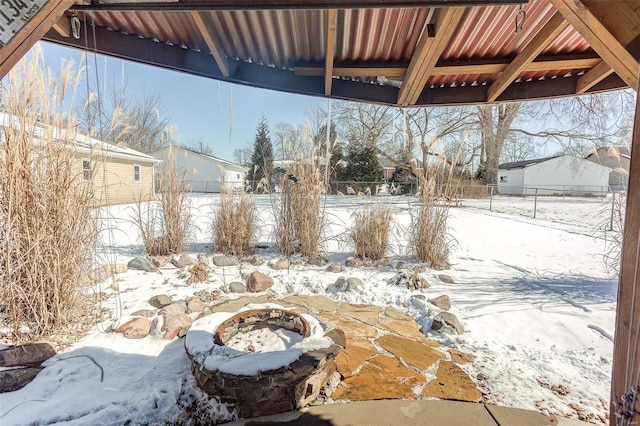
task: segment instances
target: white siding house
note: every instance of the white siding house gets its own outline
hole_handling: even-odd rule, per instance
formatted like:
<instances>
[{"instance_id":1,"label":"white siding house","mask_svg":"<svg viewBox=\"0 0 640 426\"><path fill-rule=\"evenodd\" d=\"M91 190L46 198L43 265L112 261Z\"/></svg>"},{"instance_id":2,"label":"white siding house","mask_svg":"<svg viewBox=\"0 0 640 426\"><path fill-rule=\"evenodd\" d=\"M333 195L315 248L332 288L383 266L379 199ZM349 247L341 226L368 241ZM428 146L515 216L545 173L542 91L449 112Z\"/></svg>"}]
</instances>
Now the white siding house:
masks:
<instances>
[{"instance_id":1,"label":"white siding house","mask_svg":"<svg viewBox=\"0 0 640 426\"><path fill-rule=\"evenodd\" d=\"M190 191L195 192L215 193L220 192L222 184L233 190L244 190L245 176L249 169L226 160L211 155L203 154L193 150L174 145L165 147L155 152L151 153L152 156L167 163L169 155L169 149L173 150L173 155L175 156L176 166L179 171L185 173L185 179Z\"/></svg>"},{"instance_id":2,"label":"white siding house","mask_svg":"<svg viewBox=\"0 0 640 426\"><path fill-rule=\"evenodd\" d=\"M568 193L580 194L605 192L609 190L609 175L612 169L603 165L570 155L560 155L552 157L501 164L498 171L498 189L501 194L510 195L531 195L537 193L541 195Z\"/></svg>"}]
</instances>

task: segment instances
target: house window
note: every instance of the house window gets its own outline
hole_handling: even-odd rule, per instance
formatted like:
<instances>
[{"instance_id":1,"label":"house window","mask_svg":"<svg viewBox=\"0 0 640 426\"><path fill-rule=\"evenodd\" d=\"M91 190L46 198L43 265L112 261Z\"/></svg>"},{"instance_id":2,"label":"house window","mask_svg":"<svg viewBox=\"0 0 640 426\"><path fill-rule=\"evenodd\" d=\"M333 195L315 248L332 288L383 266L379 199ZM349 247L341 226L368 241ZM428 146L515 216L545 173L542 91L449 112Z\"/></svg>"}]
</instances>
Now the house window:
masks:
<instances>
[{"instance_id":1,"label":"house window","mask_svg":"<svg viewBox=\"0 0 640 426\"><path fill-rule=\"evenodd\" d=\"M505 176L500 176L500 183L508 183L508 176L504 175Z\"/></svg>"},{"instance_id":2,"label":"house window","mask_svg":"<svg viewBox=\"0 0 640 426\"><path fill-rule=\"evenodd\" d=\"M141 166L137 164L134 164L134 182L136 183L140 183L141 181Z\"/></svg>"},{"instance_id":3,"label":"house window","mask_svg":"<svg viewBox=\"0 0 640 426\"><path fill-rule=\"evenodd\" d=\"M237 178L239 181L241 177L240 173L237 173Z\"/></svg>"},{"instance_id":4,"label":"house window","mask_svg":"<svg viewBox=\"0 0 640 426\"><path fill-rule=\"evenodd\" d=\"M86 180L90 180L92 176L92 164L90 159L82 159L82 171L83 179Z\"/></svg>"}]
</instances>

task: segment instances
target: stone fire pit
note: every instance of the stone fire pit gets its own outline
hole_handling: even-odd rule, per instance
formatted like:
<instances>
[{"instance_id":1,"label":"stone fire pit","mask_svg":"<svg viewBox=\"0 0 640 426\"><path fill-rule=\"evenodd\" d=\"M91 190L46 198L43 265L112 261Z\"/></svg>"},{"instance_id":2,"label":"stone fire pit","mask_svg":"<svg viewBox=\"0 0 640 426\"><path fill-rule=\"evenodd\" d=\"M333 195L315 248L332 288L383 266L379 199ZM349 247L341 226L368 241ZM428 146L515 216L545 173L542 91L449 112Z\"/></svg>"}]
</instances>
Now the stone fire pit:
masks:
<instances>
[{"instance_id":1,"label":"stone fire pit","mask_svg":"<svg viewBox=\"0 0 640 426\"><path fill-rule=\"evenodd\" d=\"M185 348L191 360L193 373L199 387L210 395L235 404L240 417L245 418L284 412L304 407L318 397L320 391L336 368L334 358L342 348L329 337L325 335L321 325L313 316L286 310L279 305L250 305L238 313L214 313L197 321L192 325L185 341Z\"/></svg>"}]
</instances>

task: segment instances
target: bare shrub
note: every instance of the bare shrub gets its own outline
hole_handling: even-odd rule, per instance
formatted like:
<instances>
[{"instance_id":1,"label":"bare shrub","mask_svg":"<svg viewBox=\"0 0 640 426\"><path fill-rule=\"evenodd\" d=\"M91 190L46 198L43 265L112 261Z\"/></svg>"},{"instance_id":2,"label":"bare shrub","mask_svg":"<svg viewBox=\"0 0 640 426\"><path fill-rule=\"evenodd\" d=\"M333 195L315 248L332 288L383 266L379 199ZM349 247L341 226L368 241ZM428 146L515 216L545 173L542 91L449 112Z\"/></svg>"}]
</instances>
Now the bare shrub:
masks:
<instances>
[{"instance_id":1,"label":"bare shrub","mask_svg":"<svg viewBox=\"0 0 640 426\"><path fill-rule=\"evenodd\" d=\"M57 78L44 68L41 52L36 52L31 60L20 64L11 72L2 87L3 111L0 133L0 299L6 306L6 313L15 340L34 339L49 334L59 328L68 326L89 312L89 299L81 292L80 284L92 265L92 255L97 239L97 224L94 212L94 189L91 176L83 175L81 158L76 155L78 146L75 117L59 114L64 110L66 92L79 81L68 63Z\"/></svg>"},{"instance_id":2,"label":"bare shrub","mask_svg":"<svg viewBox=\"0 0 640 426\"><path fill-rule=\"evenodd\" d=\"M385 206L376 205L374 206L366 206L359 209L354 213L354 224L351 233L351 238L353 242L356 256L365 259L377 260L383 258L387 251L389 244L389 233L392 215L390 208Z\"/></svg>"},{"instance_id":3,"label":"bare shrub","mask_svg":"<svg viewBox=\"0 0 640 426\"><path fill-rule=\"evenodd\" d=\"M419 260L428 263L432 269L445 269L450 266L449 261L450 246L448 239L448 224L449 206L445 203L439 202L435 194L435 180L429 179L422 183L419 196L420 202L416 213L412 215L412 219L411 234L409 240L415 257Z\"/></svg>"},{"instance_id":4,"label":"bare shrub","mask_svg":"<svg viewBox=\"0 0 640 426\"><path fill-rule=\"evenodd\" d=\"M234 255L240 257L251 252L253 248L254 239L257 230L256 209L253 198L249 195L235 196L229 193L221 193L220 203L215 213L215 217L213 225L214 243L213 247L215 251L221 252L227 255Z\"/></svg>"},{"instance_id":5,"label":"bare shrub","mask_svg":"<svg viewBox=\"0 0 640 426\"><path fill-rule=\"evenodd\" d=\"M318 167L314 164L297 164L290 168L291 172L299 182L291 187L291 201L293 225L294 231L299 243L299 251L304 256L311 256L318 255L320 250L320 242L323 229L324 219L322 214L320 205L321 197L324 187L324 183Z\"/></svg>"},{"instance_id":6,"label":"bare shrub","mask_svg":"<svg viewBox=\"0 0 640 426\"><path fill-rule=\"evenodd\" d=\"M170 145L167 161L161 169L161 173L157 176L156 185L160 200L152 203L138 202L135 220L141 234L146 253L151 256L176 254L184 251L190 234L191 207L187 196L184 172L178 171L172 145Z\"/></svg>"}]
</instances>

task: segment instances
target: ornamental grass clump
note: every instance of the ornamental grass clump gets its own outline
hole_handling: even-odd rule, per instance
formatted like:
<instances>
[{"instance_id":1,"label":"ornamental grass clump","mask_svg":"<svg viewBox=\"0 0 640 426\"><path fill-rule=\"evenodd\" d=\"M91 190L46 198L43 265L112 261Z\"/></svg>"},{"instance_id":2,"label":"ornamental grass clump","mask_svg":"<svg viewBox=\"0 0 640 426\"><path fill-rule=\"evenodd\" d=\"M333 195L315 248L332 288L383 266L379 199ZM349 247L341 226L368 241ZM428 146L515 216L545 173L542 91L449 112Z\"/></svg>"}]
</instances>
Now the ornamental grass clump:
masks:
<instances>
[{"instance_id":1,"label":"ornamental grass clump","mask_svg":"<svg viewBox=\"0 0 640 426\"><path fill-rule=\"evenodd\" d=\"M427 262L432 269L445 269L450 266L449 262L450 246L448 230L449 205L441 201L435 196L435 183L434 179L428 179L421 184L419 196L419 204L416 212L412 216L410 242L414 257L423 262Z\"/></svg>"},{"instance_id":2,"label":"ornamental grass clump","mask_svg":"<svg viewBox=\"0 0 640 426\"><path fill-rule=\"evenodd\" d=\"M17 65L2 84L3 113L0 117L0 288L0 303L6 307L5 315L16 341L36 339L72 324L88 314L91 305L89 297L81 291L81 285L93 264L92 254L96 245L98 234L93 181L90 171L82 169L83 160L96 161L86 147L81 147L77 138L75 117L61 114L66 104L66 93L77 85L80 73L75 74L70 64L63 66L59 76L54 77L45 67L41 52L36 51L31 59Z\"/></svg>"},{"instance_id":3,"label":"ornamental grass clump","mask_svg":"<svg viewBox=\"0 0 640 426\"><path fill-rule=\"evenodd\" d=\"M392 214L389 207L379 205L362 207L354 213L354 224L351 233L351 238L354 245L355 255L360 258L365 259L378 260L384 257L387 251L389 244L389 233L391 225Z\"/></svg>"},{"instance_id":4,"label":"ornamental grass clump","mask_svg":"<svg viewBox=\"0 0 640 426\"><path fill-rule=\"evenodd\" d=\"M320 173L320 171L316 164L296 164L290 168L290 172L297 179L297 183L293 184L290 189L291 209L293 225L293 229L299 245L298 249L301 255L309 257L318 255L320 251L320 245L324 224L324 216L321 211L321 198L325 185Z\"/></svg>"},{"instance_id":5,"label":"ornamental grass clump","mask_svg":"<svg viewBox=\"0 0 640 426\"><path fill-rule=\"evenodd\" d=\"M149 256L178 254L184 251L189 239L191 228L191 207L186 189L185 174L177 169L175 155L171 145L169 145L168 159L160 169L161 173L157 176L156 185L159 201L148 203L138 202L135 220L140 232L146 252Z\"/></svg>"},{"instance_id":6,"label":"ornamental grass clump","mask_svg":"<svg viewBox=\"0 0 640 426\"><path fill-rule=\"evenodd\" d=\"M222 253L239 257L246 255L252 252L257 228L257 213L254 201L250 195L244 194L239 196L223 192L220 198L220 202L215 212L215 217L213 225L213 250Z\"/></svg>"}]
</instances>

